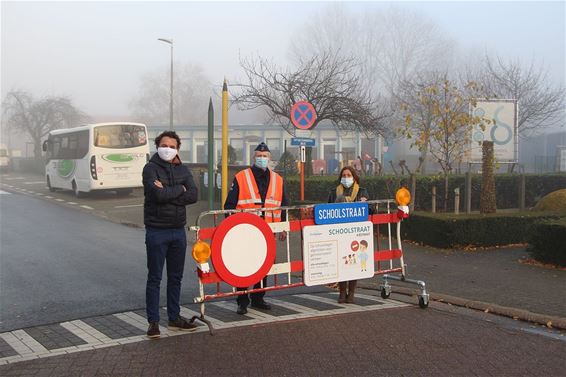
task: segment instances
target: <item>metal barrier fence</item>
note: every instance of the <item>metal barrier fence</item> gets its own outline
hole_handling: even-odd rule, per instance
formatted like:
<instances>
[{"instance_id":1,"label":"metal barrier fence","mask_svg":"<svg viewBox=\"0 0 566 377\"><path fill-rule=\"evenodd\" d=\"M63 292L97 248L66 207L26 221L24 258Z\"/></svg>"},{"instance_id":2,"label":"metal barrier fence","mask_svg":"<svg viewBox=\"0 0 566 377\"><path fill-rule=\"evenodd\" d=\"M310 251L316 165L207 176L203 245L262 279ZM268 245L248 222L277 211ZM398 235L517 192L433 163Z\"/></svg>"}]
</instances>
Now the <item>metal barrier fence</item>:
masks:
<instances>
[{"instance_id":1,"label":"metal barrier fence","mask_svg":"<svg viewBox=\"0 0 566 377\"><path fill-rule=\"evenodd\" d=\"M304 286L305 268L303 260L303 231L306 226L316 226L312 214L315 205L302 205L286 207L234 210L216 210L201 212L196 221L196 225L189 228L195 235L197 243L206 240L211 240L210 255L214 269L209 269L208 260L198 260L196 270L199 281L199 294L193 301L200 304L200 316L191 317L191 322L199 320L207 324L212 335L212 324L205 318L205 302L213 299L231 297L258 292L267 292ZM391 292L390 280L404 281L419 286L418 303L421 308L427 308L429 299L424 281L407 279L401 241L401 223L406 214L398 208L394 200L373 200L366 203L373 209L367 219L373 224L374 247L373 258L375 266L373 276L382 274L383 282L380 286L381 297L385 299L389 297ZM228 263L223 260L223 242L230 236L226 235L235 227L242 226L252 229L255 225L262 229L256 231L257 238L262 239L262 233L268 245L266 255L260 253L259 262L251 262L255 266L237 265L241 262L233 259ZM275 255L271 253L276 235L285 234L280 238L284 241L278 262L275 262ZM230 238L230 243L240 250L247 248L247 243L256 241L249 239L239 239ZM279 210L287 221L275 222L267 222L257 215L268 218ZM292 250L291 236L300 236L300 246ZM272 283L264 286L262 279L267 276L272 278ZM229 271L228 264L240 267L232 267L239 271L235 274ZM249 288L252 284L260 282L260 288ZM236 287L249 287L238 291ZM248 215L229 216L241 213ZM202 225L207 222L211 225L206 227ZM246 276L250 276L241 279L237 276ZM193 248L193 257L197 259ZM227 221L232 218L238 221Z\"/></svg>"}]
</instances>

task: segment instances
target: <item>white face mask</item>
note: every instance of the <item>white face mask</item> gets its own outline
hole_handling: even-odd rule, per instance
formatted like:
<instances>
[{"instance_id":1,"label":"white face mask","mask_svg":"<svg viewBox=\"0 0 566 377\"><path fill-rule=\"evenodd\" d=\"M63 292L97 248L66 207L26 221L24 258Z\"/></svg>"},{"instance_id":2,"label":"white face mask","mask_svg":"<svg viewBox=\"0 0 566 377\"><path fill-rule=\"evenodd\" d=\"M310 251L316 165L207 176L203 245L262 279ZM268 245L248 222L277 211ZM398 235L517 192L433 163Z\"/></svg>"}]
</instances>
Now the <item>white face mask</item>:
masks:
<instances>
[{"instance_id":1,"label":"white face mask","mask_svg":"<svg viewBox=\"0 0 566 377\"><path fill-rule=\"evenodd\" d=\"M159 147L157 151L160 158L165 161L172 161L175 157L177 154L177 150L173 148L165 147Z\"/></svg>"},{"instance_id":2,"label":"white face mask","mask_svg":"<svg viewBox=\"0 0 566 377\"><path fill-rule=\"evenodd\" d=\"M256 157L255 160L255 165L259 168L263 169L263 170L267 169L268 165L268 157Z\"/></svg>"},{"instance_id":3,"label":"white face mask","mask_svg":"<svg viewBox=\"0 0 566 377\"><path fill-rule=\"evenodd\" d=\"M341 177L341 184L347 188L351 187L353 185L354 181L354 179L352 178L347 178L343 177L342 179Z\"/></svg>"}]
</instances>

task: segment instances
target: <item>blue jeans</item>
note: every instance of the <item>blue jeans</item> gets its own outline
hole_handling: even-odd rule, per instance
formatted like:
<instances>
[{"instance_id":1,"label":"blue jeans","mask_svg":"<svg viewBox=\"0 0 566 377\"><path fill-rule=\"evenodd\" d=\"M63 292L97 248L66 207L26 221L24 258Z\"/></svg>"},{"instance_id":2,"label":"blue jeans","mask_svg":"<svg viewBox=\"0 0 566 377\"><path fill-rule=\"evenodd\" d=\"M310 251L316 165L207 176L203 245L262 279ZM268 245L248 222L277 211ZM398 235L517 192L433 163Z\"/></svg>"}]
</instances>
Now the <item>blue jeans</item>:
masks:
<instances>
[{"instance_id":1,"label":"blue jeans","mask_svg":"<svg viewBox=\"0 0 566 377\"><path fill-rule=\"evenodd\" d=\"M183 274L187 243L185 229L181 228L163 229L146 227L146 244L148 275L146 289L146 310L148 322L158 322L160 319L159 309L160 293L160 285L164 263L166 262L167 274L167 309L168 319L172 321L176 320L180 312L180 291Z\"/></svg>"}]
</instances>

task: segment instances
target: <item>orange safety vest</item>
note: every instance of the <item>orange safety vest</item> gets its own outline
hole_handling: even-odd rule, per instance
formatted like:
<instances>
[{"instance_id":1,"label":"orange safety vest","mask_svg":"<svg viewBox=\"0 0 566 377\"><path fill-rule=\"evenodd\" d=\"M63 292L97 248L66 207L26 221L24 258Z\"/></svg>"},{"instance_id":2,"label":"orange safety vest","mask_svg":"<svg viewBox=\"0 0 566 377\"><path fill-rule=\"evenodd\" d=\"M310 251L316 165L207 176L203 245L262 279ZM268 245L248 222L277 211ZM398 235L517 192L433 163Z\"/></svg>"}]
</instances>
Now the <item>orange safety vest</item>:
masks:
<instances>
[{"instance_id":1,"label":"orange safety vest","mask_svg":"<svg viewBox=\"0 0 566 377\"><path fill-rule=\"evenodd\" d=\"M258 187L250 167L237 173L235 177L239 187L239 194L236 209L258 208L262 208L262 202ZM273 171L269 170L270 174L270 178L265 200L264 208L273 208L281 206L283 194L283 180L281 176ZM266 211L264 218L266 222L281 222L281 210L275 210L273 211Z\"/></svg>"}]
</instances>

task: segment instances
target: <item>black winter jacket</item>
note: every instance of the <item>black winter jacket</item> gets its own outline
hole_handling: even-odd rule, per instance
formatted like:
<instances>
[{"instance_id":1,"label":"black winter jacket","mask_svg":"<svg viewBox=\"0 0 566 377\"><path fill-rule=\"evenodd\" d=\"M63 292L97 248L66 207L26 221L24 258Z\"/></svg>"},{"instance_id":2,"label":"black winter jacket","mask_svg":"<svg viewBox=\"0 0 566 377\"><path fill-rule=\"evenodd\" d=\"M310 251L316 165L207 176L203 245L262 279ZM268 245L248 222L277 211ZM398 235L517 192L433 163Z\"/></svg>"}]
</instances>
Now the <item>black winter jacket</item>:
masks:
<instances>
[{"instance_id":1,"label":"black winter jacket","mask_svg":"<svg viewBox=\"0 0 566 377\"><path fill-rule=\"evenodd\" d=\"M186 205L197 202L198 191L193 179L192 175L187 167L183 165L176 156L175 163L170 163L163 160L155 153L150 160L144 167L143 171L144 201L144 223L147 227L164 228L179 228L185 226L186 222ZM163 188L157 187L153 182L158 179L162 184ZM186 191L182 190L184 185Z\"/></svg>"}]
</instances>

